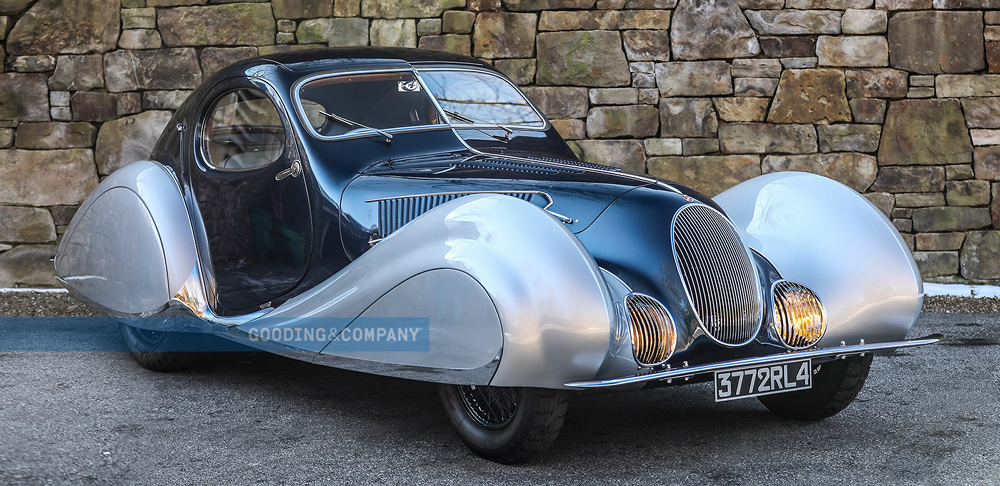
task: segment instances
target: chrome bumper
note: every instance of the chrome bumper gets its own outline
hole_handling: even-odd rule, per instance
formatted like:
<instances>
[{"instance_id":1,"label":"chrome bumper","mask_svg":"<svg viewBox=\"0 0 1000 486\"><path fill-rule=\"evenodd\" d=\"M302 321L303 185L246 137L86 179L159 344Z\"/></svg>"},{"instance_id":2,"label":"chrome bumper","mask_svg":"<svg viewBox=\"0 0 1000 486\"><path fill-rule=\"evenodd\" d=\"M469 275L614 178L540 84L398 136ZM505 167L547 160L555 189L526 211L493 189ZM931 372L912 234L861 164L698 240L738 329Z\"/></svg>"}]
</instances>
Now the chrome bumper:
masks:
<instances>
[{"instance_id":1,"label":"chrome bumper","mask_svg":"<svg viewBox=\"0 0 1000 486\"><path fill-rule=\"evenodd\" d=\"M651 373L604 380L573 382L565 383L568 387L588 389L593 388L607 388L651 382L686 378L707 373L753 366L775 364L808 358L838 358L880 351L913 347L934 344L944 337L940 334L934 334L912 340L865 344L863 340L858 344L852 345L843 344L833 348L822 348L720 362L665 370Z\"/></svg>"}]
</instances>

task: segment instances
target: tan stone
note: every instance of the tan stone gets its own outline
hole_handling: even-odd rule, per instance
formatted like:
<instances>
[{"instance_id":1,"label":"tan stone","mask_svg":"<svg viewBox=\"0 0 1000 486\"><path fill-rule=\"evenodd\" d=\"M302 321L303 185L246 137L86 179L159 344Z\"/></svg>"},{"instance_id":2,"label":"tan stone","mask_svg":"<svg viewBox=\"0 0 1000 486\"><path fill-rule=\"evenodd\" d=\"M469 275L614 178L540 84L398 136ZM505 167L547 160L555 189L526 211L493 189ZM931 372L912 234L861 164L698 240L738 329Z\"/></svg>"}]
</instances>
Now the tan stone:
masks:
<instances>
[{"instance_id":1,"label":"tan stone","mask_svg":"<svg viewBox=\"0 0 1000 486\"><path fill-rule=\"evenodd\" d=\"M0 206L0 242L17 243L39 243L56 241L56 233L51 214L47 210L35 208Z\"/></svg>"},{"instance_id":2,"label":"tan stone","mask_svg":"<svg viewBox=\"0 0 1000 486\"><path fill-rule=\"evenodd\" d=\"M89 149L68 149L66 150L0 150L0 204L22 204L36 206L69 205L80 204L84 199L97 185L97 176L94 163L93 152Z\"/></svg>"},{"instance_id":3,"label":"tan stone","mask_svg":"<svg viewBox=\"0 0 1000 486\"><path fill-rule=\"evenodd\" d=\"M55 254L56 247L52 245L21 245L0 254L0 287L4 288L17 287L53 287L59 285L54 276L54 270L51 260Z\"/></svg>"},{"instance_id":4,"label":"tan stone","mask_svg":"<svg viewBox=\"0 0 1000 486\"><path fill-rule=\"evenodd\" d=\"M412 19L376 19L371 21L370 34L371 46L413 47L416 47L417 43L416 34L416 22Z\"/></svg>"},{"instance_id":5,"label":"tan stone","mask_svg":"<svg viewBox=\"0 0 1000 486\"><path fill-rule=\"evenodd\" d=\"M627 86L631 83L631 76L619 33L609 31L541 32L537 37L538 55L537 59L536 82L541 85L567 85L600 87ZM480 28L477 23L476 36L480 36Z\"/></svg>"},{"instance_id":6,"label":"tan stone","mask_svg":"<svg viewBox=\"0 0 1000 486\"><path fill-rule=\"evenodd\" d=\"M761 122L765 120L770 100L765 98L745 97L734 97L730 98L715 98L714 103L720 119L725 122Z\"/></svg>"},{"instance_id":7,"label":"tan stone","mask_svg":"<svg viewBox=\"0 0 1000 486\"><path fill-rule=\"evenodd\" d=\"M17 127L16 144L17 148L34 149L85 148L91 147L95 141L96 130L94 126L88 123L75 123L44 122L40 123L22 123Z\"/></svg>"},{"instance_id":8,"label":"tan stone","mask_svg":"<svg viewBox=\"0 0 1000 486\"><path fill-rule=\"evenodd\" d=\"M849 98L903 98L908 94L907 72L893 69L867 69L855 70L849 69L845 71L846 93Z\"/></svg>"},{"instance_id":9,"label":"tan stone","mask_svg":"<svg viewBox=\"0 0 1000 486\"><path fill-rule=\"evenodd\" d=\"M625 171L640 174L645 173L646 159L642 143L635 140L580 140L575 142L581 151L581 160L591 163L621 168Z\"/></svg>"},{"instance_id":10,"label":"tan stone","mask_svg":"<svg viewBox=\"0 0 1000 486\"><path fill-rule=\"evenodd\" d=\"M472 41L474 54L478 57L489 59L504 58L528 58L533 56L534 50L537 15L530 13L502 13L484 12L477 15L476 26ZM538 42L542 44L541 35Z\"/></svg>"},{"instance_id":11,"label":"tan stone","mask_svg":"<svg viewBox=\"0 0 1000 486\"><path fill-rule=\"evenodd\" d=\"M733 93L730 65L723 61L697 61L695 62L669 62L656 64L655 69L656 84L662 96L704 96L727 95Z\"/></svg>"},{"instance_id":12,"label":"tan stone","mask_svg":"<svg viewBox=\"0 0 1000 486\"><path fill-rule=\"evenodd\" d=\"M958 100L903 100L890 103L884 126L878 155L880 165L942 165L966 163L970 162L972 157L972 146Z\"/></svg>"},{"instance_id":13,"label":"tan stone","mask_svg":"<svg viewBox=\"0 0 1000 486\"><path fill-rule=\"evenodd\" d=\"M851 114L845 93L845 79L842 71L830 69L809 69L805 70L785 70L782 74L777 91L768 118L768 122L781 123L811 123L826 124L839 121L851 121Z\"/></svg>"},{"instance_id":14,"label":"tan stone","mask_svg":"<svg viewBox=\"0 0 1000 486\"><path fill-rule=\"evenodd\" d=\"M602 106L591 109L587 117L587 135L591 138L618 138L622 137L643 138L656 135L659 128L658 118L659 112L656 107L645 105L627 105L625 106Z\"/></svg>"},{"instance_id":15,"label":"tan stone","mask_svg":"<svg viewBox=\"0 0 1000 486\"><path fill-rule=\"evenodd\" d=\"M693 188L709 196L713 196L741 182L748 180L761 174L759 157L755 155L729 155L724 156L662 157L653 157L648 160L647 164L650 175L682 184Z\"/></svg>"},{"instance_id":16,"label":"tan stone","mask_svg":"<svg viewBox=\"0 0 1000 486\"><path fill-rule=\"evenodd\" d=\"M467 35L442 35L424 36L420 38L418 45L419 48L469 56L471 54L472 44L471 37ZM534 67L532 63L531 74L534 75ZM504 60L497 60L498 64Z\"/></svg>"},{"instance_id":17,"label":"tan stone","mask_svg":"<svg viewBox=\"0 0 1000 486\"><path fill-rule=\"evenodd\" d=\"M249 3L186 7L158 10L157 22L164 44L171 47L190 46L268 45L274 43L276 26L269 4Z\"/></svg>"},{"instance_id":18,"label":"tan stone","mask_svg":"<svg viewBox=\"0 0 1000 486\"><path fill-rule=\"evenodd\" d=\"M814 126L808 125L776 124L757 123L736 123L720 125L719 135L722 153L743 154L791 153L796 154L815 152L817 148L817 138Z\"/></svg>"}]
</instances>

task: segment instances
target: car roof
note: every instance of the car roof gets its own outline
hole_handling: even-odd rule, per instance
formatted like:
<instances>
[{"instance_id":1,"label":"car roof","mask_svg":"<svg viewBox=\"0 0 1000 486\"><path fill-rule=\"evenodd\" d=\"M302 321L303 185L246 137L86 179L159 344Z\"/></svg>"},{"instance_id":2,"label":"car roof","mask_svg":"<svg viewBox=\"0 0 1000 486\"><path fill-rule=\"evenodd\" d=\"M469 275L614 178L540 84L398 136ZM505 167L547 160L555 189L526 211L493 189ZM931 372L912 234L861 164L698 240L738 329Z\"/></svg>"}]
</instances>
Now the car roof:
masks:
<instances>
[{"instance_id":1,"label":"car roof","mask_svg":"<svg viewBox=\"0 0 1000 486\"><path fill-rule=\"evenodd\" d=\"M266 65L276 65L298 75L307 74L312 72L345 69L366 69L376 67L397 65L404 66L408 65L415 66L423 64L456 64L486 68L495 71L491 65L471 57L442 52L410 48L388 47L338 47L306 49L266 55L238 62L223 69L223 76L244 73L251 68Z\"/></svg>"}]
</instances>

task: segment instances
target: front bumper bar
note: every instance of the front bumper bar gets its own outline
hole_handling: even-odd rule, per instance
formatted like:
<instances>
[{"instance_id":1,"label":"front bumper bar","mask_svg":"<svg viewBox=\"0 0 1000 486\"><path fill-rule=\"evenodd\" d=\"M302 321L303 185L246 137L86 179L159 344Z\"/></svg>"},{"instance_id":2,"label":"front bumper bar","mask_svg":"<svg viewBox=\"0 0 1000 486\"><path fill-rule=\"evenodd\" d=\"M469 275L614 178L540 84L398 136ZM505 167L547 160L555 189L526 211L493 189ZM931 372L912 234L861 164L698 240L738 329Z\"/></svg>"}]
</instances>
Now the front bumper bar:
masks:
<instances>
[{"instance_id":1,"label":"front bumper bar","mask_svg":"<svg viewBox=\"0 0 1000 486\"><path fill-rule=\"evenodd\" d=\"M861 355L872 352L921 346L933 344L944 338L942 334L934 334L911 340L866 344L862 340L859 344L851 345L844 343L834 348L820 348L763 356L664 370L651 373L604 380L583 381L565 383L569 387L587 389L610 388L659 381L681 379L707 373L754 366L776 364L808 358L840 358L852 355Z\"/></svg>"}]
</instances>

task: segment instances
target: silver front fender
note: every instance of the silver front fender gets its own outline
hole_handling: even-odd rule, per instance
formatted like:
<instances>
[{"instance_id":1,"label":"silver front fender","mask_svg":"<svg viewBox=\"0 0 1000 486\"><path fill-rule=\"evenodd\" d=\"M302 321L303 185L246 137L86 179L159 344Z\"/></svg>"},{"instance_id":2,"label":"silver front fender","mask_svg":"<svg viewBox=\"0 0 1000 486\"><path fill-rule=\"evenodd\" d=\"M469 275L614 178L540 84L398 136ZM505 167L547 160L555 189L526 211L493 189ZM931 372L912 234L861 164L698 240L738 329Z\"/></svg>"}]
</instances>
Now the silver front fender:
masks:
<instances>
[{"instance_id":1,"label":"silver front fender","mask_svg":"<svg viewBox=\"0 0 1000 486\"><path fill-rule=\"evenodd\" d=\"M903 340L919 314L923 295L922 279L909 250L891 222L869 201L845 185L818 175L794 172L782 172L761 176L737 185L714 198L737 226L748 245L768 258L785 278L804 284L814 290L823 302L828 315L828 331L818 346L836 347L841 341L856 342L861 338L870 343Z\"/></svg>"}]
</instances>

